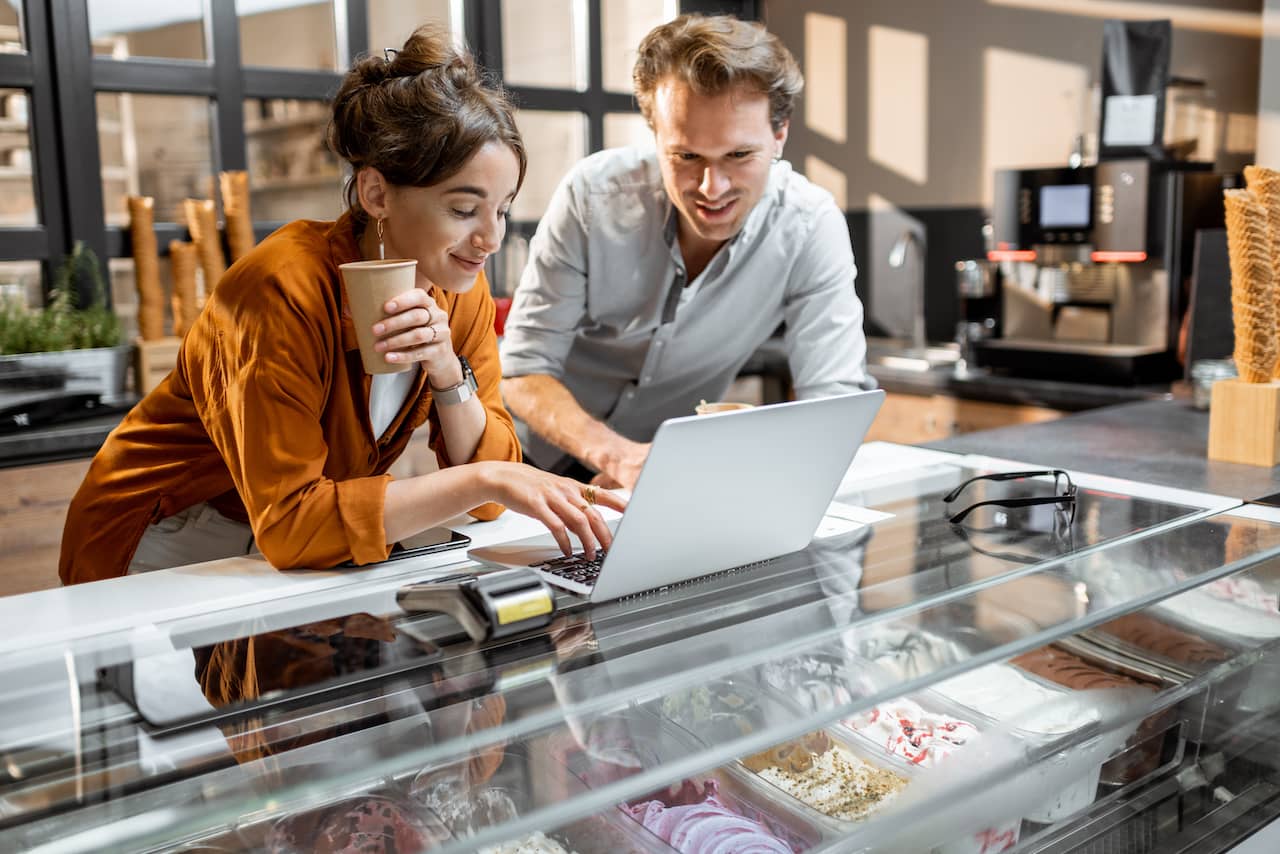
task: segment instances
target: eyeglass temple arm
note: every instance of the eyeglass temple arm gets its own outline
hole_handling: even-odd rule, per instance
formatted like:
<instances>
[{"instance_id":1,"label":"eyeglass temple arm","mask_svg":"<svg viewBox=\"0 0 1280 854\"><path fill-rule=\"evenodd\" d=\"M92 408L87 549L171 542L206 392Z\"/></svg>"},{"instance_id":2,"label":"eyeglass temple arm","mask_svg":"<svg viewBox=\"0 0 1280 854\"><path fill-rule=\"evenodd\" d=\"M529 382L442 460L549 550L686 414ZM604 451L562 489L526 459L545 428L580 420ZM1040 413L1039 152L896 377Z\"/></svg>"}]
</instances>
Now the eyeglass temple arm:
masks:
<instances>
[{"instance_id":1,"label":"eyeglass temple arm","mask_svg":"<svg viewBox=\"0 0 1280 854\"><path fill-rule=\"evenodd\" d=\"M1015 508L1051 504L1070 504L1075 502L1076 498L1075 492L1060 496L1045 496L991 500L980 501L968 506L963 510L949 517L948 522L958 524L974 510L984 506L997 506Z\"/></svg>"},{"instance_id":2,"label":"eyeglass temple arm","mask_svg":"<svg viewBox=\"0 0 1280 854\"><path fill-rule=\"evenodd\" d=\"M1058 469L1009 472L987 474L973 477L965 481L943 497L944 504L955 500L964 489L975 482L984 480L997 481L1002 481L1051 475L1066 477L1070 483L1069 475L1066 471Z\"/></svg>"}]
</instances>

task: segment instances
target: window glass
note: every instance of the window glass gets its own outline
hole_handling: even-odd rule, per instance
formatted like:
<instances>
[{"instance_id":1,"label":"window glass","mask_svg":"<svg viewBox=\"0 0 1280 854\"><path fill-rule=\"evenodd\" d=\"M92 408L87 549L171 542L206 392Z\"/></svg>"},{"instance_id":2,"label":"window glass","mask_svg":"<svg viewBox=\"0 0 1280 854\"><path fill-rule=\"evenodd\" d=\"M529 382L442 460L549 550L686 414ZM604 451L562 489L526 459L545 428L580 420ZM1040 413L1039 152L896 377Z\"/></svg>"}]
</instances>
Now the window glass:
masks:
<instances>
[{"instance_id":1,"label":"window glass","mask_svg":"<svg viewBox=\"0 0 1280 854\"><path fill-rule=\"evenodd\" d=\"M428 23L438 25L454 33L456 40L461 44L464 24L461 13L461 4L447 0L368 0L368 18L369 42L367 49L370 54L380 55L384 48L399 48L417 27ZM455 17L453 13L455 5L459 14Z\"/></svg>"},{"instance_id":2,"label":"window glass","mask_svg":"<svg viewBox=\"0 0 1280 854\"><path fill-rule=\"evenodd\" d=\"M25 38L22 17L22 0L0 0L0 53L20 53L25 52Z\"/></svg>"},{"instance_id":3,"label":"window glass","mask_svg":"<svg viewBox=\"0 0 1280 854\"><path fill-rule=\"evenodd\" d=\"M645 149L654 149L653 133L640 113L607 113L604 118L604 148L611 148L628 146Z\"/></svg>"},{"instance_id":4,"label":"window glass","mask_svg":"<svg viewBox=\"0 0 1280 854\"><path fill-rule=\"evenodd\" d=\"M526 147L529 166L523 186L512 207L511 218L516 221L536 221L541 217L556 187L572 165L585 156L587 122L584 113L522 110L517 113L516 120Z\"/></svg>"},{"instance_id":5,"label":"window glass","mask_svg":"<svg viewBox=\"0 0 1280 854\"><path fill-rule=\"evenodd\" d=\"M583 90L587 89L586 32L585 0L503 0L501 14L503 70L504 81L509 84L551 88Z\"/></svg>"},{"instance_id":6,"label":"window glass","mask_svg":"<svg viewBox=\"0 0 1280 854\"><path fill-rule=\"evenodd\" d=\"M282 221L302 218L317 219L335 219L342 211L343 174L340 160L327 149L325 134L330 112L328 105L322 102L287 99L250 99L245 102L245 128L249 174L251 215L255 221Z\"/></svg>"},{"instance_id":7,"label":"window glass","mask_svg":"<svg viewBox=\"0 0 1280 854\"><path fill-rule=\"evenodd\" d=\"M86 0L94 55L123 59L131 57L152 57L191 60L206 60L202 0L167 0L163 3L131 3L118 0Z\"/></svg>"},{"instance_id":8,"label":"window glass","mask_svg":"<svg viewBox=\"0 0 1280 854\"><path fill-rule=\"evenodd\" d=\"M28 116L29 92L17 89L0 89L0 227L31 226L39 223L35 198L32 150Z\"/></svg>"},{"instance_id":9,"label":"window glass","mask_svg":"<svg viewBox=\"0 0 1280 854\"><path fill-rule=\"evenodd\" d=\"M128 218L125 196L133 194L155 197L154 215L156 222L185 222L181 208L184 198L214 198L213 162L210 129L211 103L206 97L125 93L97 93L96 102L105 219L108 225L127 225Z\"/></svg>"},{"instance_id":10,"label":"window glass","mask_svg":"<svg viewBox=\"0 0 1280 854\"><path fill-rule=\"evenodd\" d=\"M310 0L237 0L236 5L239 22L241 61L243 65L310 70L338 70L334 3L330 0L315 3Z\"/></svg>"},{"instance_id":11,"label":"window glass","mask_svg":"<svg viewBox=\"0 0 1280 854\"><path fill-rule=\"evenodd\" d=\"M632 89L632 72L639 43L650 30L676 16L678 3L674 0L610 0L601 4L602 59L604 88L611 91L631 93Z\"/></svg>"},{"instance_id":12,"label":"window glass","mask_svg":"<svg viewBox=\"0 0 1280 854\"><path fill-rule=\"evenodd\" d=\"M37 308L43 305L43 268L41 262L34 260L0 261L0 302L15 304L32 308Z\"/></svg>"}]
</instances>

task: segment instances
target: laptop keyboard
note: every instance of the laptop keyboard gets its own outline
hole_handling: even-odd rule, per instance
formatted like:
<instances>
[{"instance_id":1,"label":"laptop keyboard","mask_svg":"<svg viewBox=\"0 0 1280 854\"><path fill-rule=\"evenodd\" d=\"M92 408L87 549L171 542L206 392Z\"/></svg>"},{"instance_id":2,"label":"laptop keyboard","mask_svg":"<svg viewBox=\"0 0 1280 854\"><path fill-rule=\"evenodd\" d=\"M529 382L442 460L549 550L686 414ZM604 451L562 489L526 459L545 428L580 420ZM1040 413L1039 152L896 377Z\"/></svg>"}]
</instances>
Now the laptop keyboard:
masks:
<instances>
[{"instance_id":1,"label":"laptop keyboard","mask_svg":"<svg viewBox=\"0 0 1280 854\"><path fill-rule=\"evenodd\" d=\"M607 553L603 550L597 550L596 557L592 559L587 559L584 553L580 552L531 565L531 568L546 572L586 586L592 586L596 583L599 573L601 564Z\"/></svg>"}]
</instances>

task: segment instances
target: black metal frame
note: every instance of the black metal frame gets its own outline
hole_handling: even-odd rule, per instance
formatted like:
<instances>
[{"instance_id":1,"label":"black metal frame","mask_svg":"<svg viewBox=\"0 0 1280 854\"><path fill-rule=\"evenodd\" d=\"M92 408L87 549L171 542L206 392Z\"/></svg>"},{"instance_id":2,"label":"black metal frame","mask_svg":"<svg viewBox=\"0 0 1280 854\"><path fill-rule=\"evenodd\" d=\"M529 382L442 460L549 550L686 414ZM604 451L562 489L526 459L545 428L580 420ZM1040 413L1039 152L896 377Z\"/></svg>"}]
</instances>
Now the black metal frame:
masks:
<instances>
[{"instance_id":1,"label":"black metal frame","mask_svg":"<svg viewBox=\"0 0 1280 854\"><path fill-rule=\"evenodd\" d=\"M45 266L45 282L52 281L52 266L81 239L103 259L129 256L127 230L104 223L95 97L99 91L209 97L213 132L213 171L246 168L245 98L329 99L341 81L341 73L249 67L242 66L235 0L204 0L205 61L189 61L142 58L118 60L91 56L87 0L25 0L22 16L28 52L24 55L0 55L0 87L28 90L36 202L40 224L34 227L0 228L0 260L40 260ZM588 89L583 91L510 86L518 105L524 109L575 112L588 116L587 152L601 150L605 113L636 111L633 96L603 90L601 15L602 0L588 0ZM501 0L463 0L465 36L483 65L500 78L502 74ZM368 41L367 0L334 0L339 57L345 67L364 51ZM732 12L749 19L759 19L759 0L682 0L681 11ZM185 225L158 222L157 237L162 253L170 240L186 236ZM280 223L255 222L255 232L264 236Z\"/></svg>"}]
</instances>

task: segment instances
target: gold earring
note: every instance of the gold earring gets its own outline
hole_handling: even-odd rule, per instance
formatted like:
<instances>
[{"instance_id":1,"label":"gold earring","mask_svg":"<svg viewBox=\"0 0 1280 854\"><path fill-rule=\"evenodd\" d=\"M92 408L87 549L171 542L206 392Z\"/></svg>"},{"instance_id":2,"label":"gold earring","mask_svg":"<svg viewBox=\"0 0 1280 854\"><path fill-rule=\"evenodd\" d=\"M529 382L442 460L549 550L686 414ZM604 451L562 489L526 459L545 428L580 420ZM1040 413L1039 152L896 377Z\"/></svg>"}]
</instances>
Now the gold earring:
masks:
<instances>
[{"instance_id":1,"label":"gold earring","mask_svg":"<svg viewBox=\"0 0 1280 854\"><path fill-rule=\"evenodd\" d=\"M384 218L378 218L376 225L376 231L378 239L378 244L379 260L385 260L384 234Z\"/></svg>"}]
</instances>

